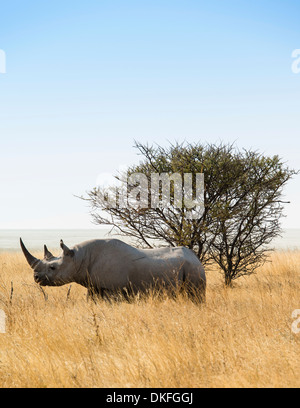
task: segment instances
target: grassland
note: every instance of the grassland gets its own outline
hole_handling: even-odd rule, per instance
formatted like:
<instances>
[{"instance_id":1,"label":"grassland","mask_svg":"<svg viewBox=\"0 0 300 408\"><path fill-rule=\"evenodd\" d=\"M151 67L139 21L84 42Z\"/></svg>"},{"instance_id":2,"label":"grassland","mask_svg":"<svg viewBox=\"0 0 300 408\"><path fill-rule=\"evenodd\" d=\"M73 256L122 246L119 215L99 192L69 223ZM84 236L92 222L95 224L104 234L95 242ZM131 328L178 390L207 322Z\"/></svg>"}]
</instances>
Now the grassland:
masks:
<instances>
[{"instance_id":1,"label":"grassland","mask_svg":"<svg viewBox=\"0 0 300 408\"><path fill-rule=\"evenodd\" d=\"M264 265L256 275L238 280L233 288L224 289L222 276L212 267L207 273L207 304L199 306L181 297L175 301L167 298L158 299L154 296L147 299L138 299L132 303L120 303L110 304L102 301L96 304L86 301L86 290L74 284L69 292L69 286L58 288L46 288L44 293L34 284L32 273L21 254L8 253L0 254L0 308L6 312L6 334L0 334L0 387L300 387L300 334L294 334L291 330L293 309L300 309L300 252L279 252L272 255L271 262Z\"/></svg>"}]
</instances>

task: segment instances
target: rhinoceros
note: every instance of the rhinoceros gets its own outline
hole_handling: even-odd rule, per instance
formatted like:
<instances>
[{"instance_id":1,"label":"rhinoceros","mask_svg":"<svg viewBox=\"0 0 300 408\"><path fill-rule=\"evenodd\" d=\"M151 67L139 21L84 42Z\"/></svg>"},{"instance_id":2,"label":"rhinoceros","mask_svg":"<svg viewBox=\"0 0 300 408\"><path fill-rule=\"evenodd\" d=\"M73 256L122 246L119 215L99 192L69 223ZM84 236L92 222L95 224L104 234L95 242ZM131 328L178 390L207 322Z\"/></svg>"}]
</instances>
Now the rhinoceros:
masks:
<instances>
[{"instance_id":1,"label":"rhinoceros","mask_svg":"<svg viewBox=\"0 0 300 408\"><path fill-rule=\"evenodd\" d=\"M88 296L107 297L116 293L129 294L145 293L150 288L163 286L167 288L184 288L190 296L201 300L205 299L206 278L204 269L200 261L192 250L184 247L145 249L138 249L118 239L103 239L86 241L69 249L61 239L60 244L63 253L58 257L53 256L45 244L44 249L44 259L40 260L31 255L20 237L20 245L27 261L34 272L34 281L42 286L60 286L73 282L88 288Z\"/></svg>"}]
</instances>

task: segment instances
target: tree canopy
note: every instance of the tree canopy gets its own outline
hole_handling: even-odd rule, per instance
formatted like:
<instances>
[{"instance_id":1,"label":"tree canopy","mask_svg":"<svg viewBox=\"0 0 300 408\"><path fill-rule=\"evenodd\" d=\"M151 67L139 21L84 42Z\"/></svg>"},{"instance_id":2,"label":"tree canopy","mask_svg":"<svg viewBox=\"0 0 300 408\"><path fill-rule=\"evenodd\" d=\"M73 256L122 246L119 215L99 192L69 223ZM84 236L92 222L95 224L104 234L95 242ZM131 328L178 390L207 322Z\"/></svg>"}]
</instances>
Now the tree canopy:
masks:
<instances>
[{"instance_id":1,"label":"tree canopy","mask_svg":"<svg viewBox=\"0 0 300 408\"><path fill-rule=\"evenodd\" d=\"M139 164L129 167L126 172L115 176L117 180L125 182L125 206L123 197L122 202L115 201L115 205L107 205L109 196L116 193L115 186L108 190L99 185L87 194L94 222L110 226L120 234L131 238L137 245L151 248L157 245L185 246L193 250L203 263L216 262L224 273L225 285L230 285L233 280L241 276L251 274L264 262L272 240L281 234L280 220L284 215L283 187L298 172L288 168L279 156L268 157L256 151L244 149L240 151L232 144L177 144L166 147L148 145L136 142L135 146L142 158ZM180 184L182 205L178 205L178 200L175 196L175 181L169 185L170 200L167 205L153 204L153 175L180 175L183 181L188 173L192 176L191 183L193 199L200 198L202 212L191 218L191 210L186 201L187 189L184 183ZM165 204L163 189L162 176L158 191L159 199ZM196 176L204 173L204 182L200 193ZM138 188L141 183L137 175L144 175L144 190ZM140 194L146 189L150 193L146 198ZM128 198L136 195L136 200L133 204Z\"/></svg>"}]
</instances>

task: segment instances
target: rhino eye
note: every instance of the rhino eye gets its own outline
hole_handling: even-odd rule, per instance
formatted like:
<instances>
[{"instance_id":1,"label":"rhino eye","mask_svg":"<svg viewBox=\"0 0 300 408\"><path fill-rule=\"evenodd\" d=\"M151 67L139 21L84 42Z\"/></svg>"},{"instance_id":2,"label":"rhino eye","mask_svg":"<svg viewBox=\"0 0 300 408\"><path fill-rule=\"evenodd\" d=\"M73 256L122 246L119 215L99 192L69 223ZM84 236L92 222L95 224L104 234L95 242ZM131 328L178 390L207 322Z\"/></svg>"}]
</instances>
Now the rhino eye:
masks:
<instances>
[{"instance_id":1,"label":"rhino eye","mask_svg":"<svg viewBox=\"0 0 300 408\"><path fill-rule=\"evenodd\" d=\"M50 268L51 270L55 270L57 268L55 266L51 265Z\"/></svg>"}]
</instances>

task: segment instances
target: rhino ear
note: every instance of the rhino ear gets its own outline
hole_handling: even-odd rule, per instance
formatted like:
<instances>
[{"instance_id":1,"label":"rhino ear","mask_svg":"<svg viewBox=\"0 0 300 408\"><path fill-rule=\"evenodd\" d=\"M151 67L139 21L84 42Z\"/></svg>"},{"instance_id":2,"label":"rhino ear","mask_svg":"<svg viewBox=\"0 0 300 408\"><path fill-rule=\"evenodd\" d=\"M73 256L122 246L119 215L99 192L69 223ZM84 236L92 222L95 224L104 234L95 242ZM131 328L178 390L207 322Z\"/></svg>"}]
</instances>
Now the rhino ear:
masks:
<instances>
[{"instance_id":1,"label":"rhino ear","mask_svg":"<svg viewBox=\"0 0 300 408\"><path fill-rule=\"evenodd\" d=\"M63 242L63 240L61 240L60 243L60 245L63 251L64 256L69 256L73 257L74 255L74 251L69 249Z\"/></svg>"},{"instance_id":2,"label":"rhino ear","mask_svg":"<svg viewBox=\"0 0 300 408\"><path fill-rule=\"evenodd\" d=\"M49 260L54 257L50 251L48 250L46 245L44 245L44 259Z\"/></svg>"}]
</instances>

